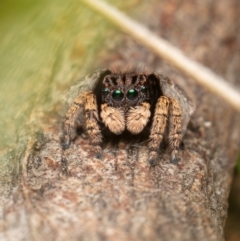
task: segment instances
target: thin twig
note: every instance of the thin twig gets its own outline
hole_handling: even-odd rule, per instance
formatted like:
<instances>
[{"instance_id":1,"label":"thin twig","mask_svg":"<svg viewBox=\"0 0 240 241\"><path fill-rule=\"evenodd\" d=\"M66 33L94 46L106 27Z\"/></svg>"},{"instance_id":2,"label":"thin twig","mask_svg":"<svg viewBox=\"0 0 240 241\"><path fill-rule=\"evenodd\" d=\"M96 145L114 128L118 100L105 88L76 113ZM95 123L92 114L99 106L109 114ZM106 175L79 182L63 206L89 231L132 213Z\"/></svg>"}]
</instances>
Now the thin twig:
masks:
<instances>
[{"instance_id":1,"label":"thin twig","mask_svg":"<svg viewBox=\"0 0 240 241\"><path fill-rule=\"evenodd\" d=\"M91 8L101 14L108 19L117 26L123 31L127 33L140 43L149 48L158 55L166 60L180 70L197 81L206 88L215 94L222 98L234 107L240 112L240 93L233 88L235 87L232 86L219 76L218 76L209 69L185 56L180 50L169 43L165 40L159 37L143 26L130 18L115 8L111 6L103 1L99 0L81 0L85 3Z\"/></svg>"}]
</instances>

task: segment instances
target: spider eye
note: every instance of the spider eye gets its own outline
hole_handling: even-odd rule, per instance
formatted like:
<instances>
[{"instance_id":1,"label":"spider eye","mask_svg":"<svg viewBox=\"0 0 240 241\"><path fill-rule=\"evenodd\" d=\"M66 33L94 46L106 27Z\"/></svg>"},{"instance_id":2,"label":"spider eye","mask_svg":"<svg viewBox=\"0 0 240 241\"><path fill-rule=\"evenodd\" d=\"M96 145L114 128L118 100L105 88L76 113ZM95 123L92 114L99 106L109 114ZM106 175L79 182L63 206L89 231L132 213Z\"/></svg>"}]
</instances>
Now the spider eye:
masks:
<instances>
[{"instance_id":1,"label":"spider eye","mask_svg":"<svg viewBox=\"0 0 240 241\"><path fill-rule=\"evenodd\" d=\"M138 92L134 89L129 89L127 93L127 97L129 100L133 100L137 98L138 94Z\"/></svg>"},{"instance_id":2,"label":"spider eye","mask_svg":"<svg viewBox=\"0 0 240 241\"><path fill-rule=\"evenodd\" d=\"M121 101L122 100L124 96L123 92L119 90L115 90L112 94L112 96L115 101Z\"/></svg>"},{"instance_id":3,"label":"spider eye","mask_svg":"<svg viewBox=\"0 0 240 241\"><path fill-rule=\"evenodd\" d=\"M142 85L141 90L143 93L147 93L147 89L149 89L145 86L143 86Z\"/></svg>"},{"instance_id":4,"label":"spider eye","mask_svg":"<svg viewBox=\"0 0 240 241\"><path fill-rule=\"evenodd\" d=\"M104 97L105 96L106 97L109 93L110 92L108 88L104 88L106 89L102 89L102 93Z\"/></svg>"}]
</instances>

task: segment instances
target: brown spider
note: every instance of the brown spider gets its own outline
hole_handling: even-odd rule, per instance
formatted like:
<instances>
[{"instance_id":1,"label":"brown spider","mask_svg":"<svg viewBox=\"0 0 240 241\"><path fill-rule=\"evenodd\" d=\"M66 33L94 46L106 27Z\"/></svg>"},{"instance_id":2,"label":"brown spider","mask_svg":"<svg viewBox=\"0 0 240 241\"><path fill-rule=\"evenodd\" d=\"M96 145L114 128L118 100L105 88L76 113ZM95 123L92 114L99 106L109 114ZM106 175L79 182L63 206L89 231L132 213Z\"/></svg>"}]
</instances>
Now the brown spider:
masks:
<instances>
[{"instance_id":1,"label":"brown spider","mask_svg":"<svg viewBox=\"0 0 240 241\"><path fill-rule=\"evenodd\" d=\"M76 129L85 125L86 131L96 151L97 157L100 158L102 150L100 146L102 142L102 135L100 125L101 122L114 134L119 135L126 131L135 134L140 134L150 121L151 125L148 145L149 151L149 164L154 165L157 157L157 153L164 136L167 137L171 153L171 161L175 164L178 160L178 151L181 140L195 106L189 100L174 84L168 77L156 73L148 74L132 72L124 73L114 73L109 70L105 69L97 71L92 75L87 77L83 80L68 93L67 100L72 104L66 114L66 119L64 123L64 136L63 149L68 148L71 142L76 136ZM85 113L85 121L82 119ZM74 99L73 103L70 102Z\"/></svg>"}]
</instances>

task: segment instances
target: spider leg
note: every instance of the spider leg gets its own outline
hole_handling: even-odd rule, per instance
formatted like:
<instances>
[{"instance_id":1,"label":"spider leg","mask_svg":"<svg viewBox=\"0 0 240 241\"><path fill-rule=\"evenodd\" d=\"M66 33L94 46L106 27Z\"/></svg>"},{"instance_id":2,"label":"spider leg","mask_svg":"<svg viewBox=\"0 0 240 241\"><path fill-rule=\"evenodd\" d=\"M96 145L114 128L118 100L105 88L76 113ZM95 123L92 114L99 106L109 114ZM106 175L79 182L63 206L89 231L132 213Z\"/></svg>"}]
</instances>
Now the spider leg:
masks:
<instances>
[{"instance_id":1,"label":"spider leg","mask_svg":"<svg viewBox=\"0 0 240 241\"><path fill-rule=\"evenodd\" d=\"M68 110L65 117L64 128L64 134L63 145L63 149L67 149L70 145L72 140L76 137L76 128L81 125L77 119L82 110L84 103L85 92L76 97L73 104Z\"/></svg>"},{"instance_id":2,"label":"spider leg","mask_svg":"<svg viewBox=\"0 0 240 241\"><path fill-rule=\"evenodd\" d=\"M164 134L167 122L168 113L169 107L169 98L164 96L161 96L158 100L156 104L153 120L153 121L150 133L150 140L148 144L149 150L150 150L149 157L149 162L152 166L156 164L157 152L158 150Z\"/></svg>"},{"instance_id":3,"label":"spider leg","mask_svg":"<svg viewBox=\"0 0 240 241\"><path fill-rule=\"evenodd\" d=\"M100 146L100 145L102 142L102 136L100 128L98 124L99 118L98 112L97 103L95 95L91 92L89 92L86 94L85 101L85 106L84 104L86 123L86 129L89 136L91 142L94 146L97 158L101 158L102 150Z\"/></svg>"},{"instance_id":4,"label":"spider leg","mask_svg":"<svg viewBox=\"0 0 240 241\"><path fill-rule=\"evenodd\" d=\"M182 136L182 130L181 113L182 115L181 107L178 101L174 99L170 98L169 97L170 102L169 111L169 135L168 140L169 138L169 144L171 151L171 162L173 163L177 163L178 161L178 155L179 147L181 142Z\"/></svg>"},{"instance_id":5,"label":"spider leg","mask_svg":"<svg viewBox=\"0 0 240 241\"><path fill-rule=\"evenodd\" d=\"M99 125L98 124L99 118L98 114L96 98L94 94L91 92L85 92L81 94L74 100L74 103L69 109L66 114L66 119L64 123L64 136L63 149L64 149L68 148L70 144L72 139L75 137L76 133L76 128L81 124L78 119L80 113L81 113L82 109L83 107L85 111L86 129L92 144L95 145L95 149L97 154L97 157L100 158L101 156L101 150L102 152L100 145L102 142L102 137Z\"/></svg>"}]
</instances>

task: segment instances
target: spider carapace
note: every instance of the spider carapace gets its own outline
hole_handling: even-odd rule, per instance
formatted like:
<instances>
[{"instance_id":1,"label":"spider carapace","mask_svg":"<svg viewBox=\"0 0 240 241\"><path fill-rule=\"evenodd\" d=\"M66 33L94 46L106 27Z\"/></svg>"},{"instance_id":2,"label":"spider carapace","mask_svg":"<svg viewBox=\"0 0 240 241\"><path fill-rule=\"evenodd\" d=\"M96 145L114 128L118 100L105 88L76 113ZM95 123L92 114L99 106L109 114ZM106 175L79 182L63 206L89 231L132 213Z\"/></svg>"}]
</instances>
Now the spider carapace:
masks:
<instances>
[{"instance_id":1,"label":"spider carapace","mask_svg":"<svg viewBox=\"0 0 240 241\"><path fill-rule=\"evenodd\" d=\"M64 136L63 149L68 148L71 142L75 137L77 128L85 126L86 131L96 151L96 154L100 159L102 151L101 147L102 139L101 122L114 134L119 135L128 130L132 134L140 134L146 126L150 124L150 131L148 144L149 152L149 163L153 165L156 163L157 155L159 147L164 137L168 140L171 156L171 161L176 163L178 159L179 146L194 108L194 106L191 102L174 84L168 77L155 73L149 74L134 72L115 73L107 69L96 71L93 75L88 76L72 89L68 94L68 99L73 99L69 109L66 114L66 119L64 123ZM82 114L85 118L85 124L83 121Z\"/></svg>"}]
</instances>

